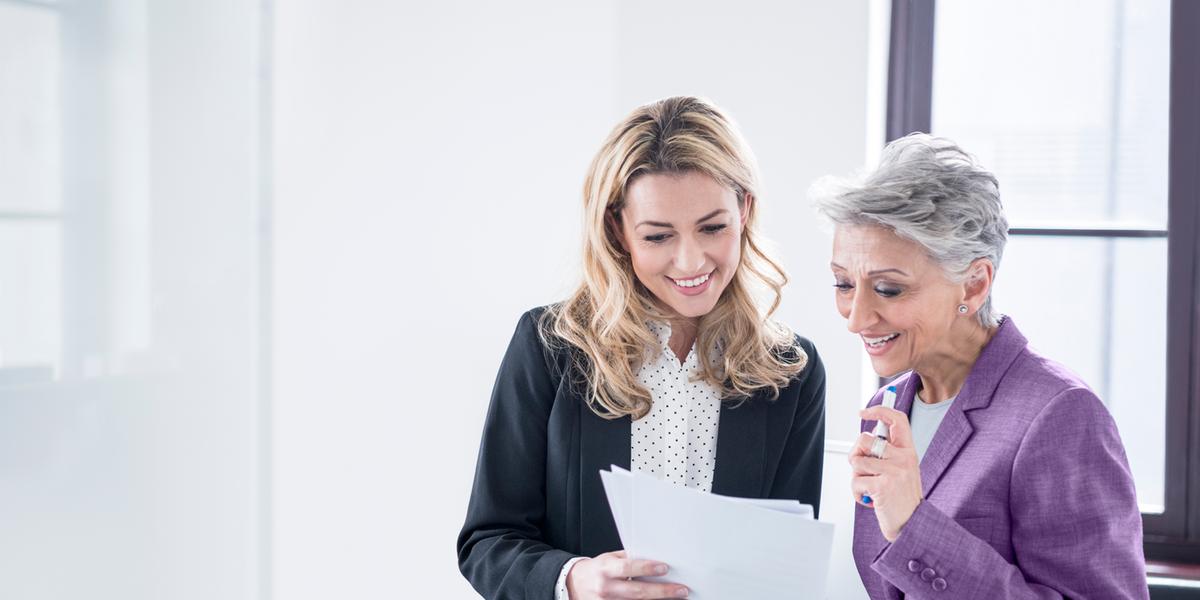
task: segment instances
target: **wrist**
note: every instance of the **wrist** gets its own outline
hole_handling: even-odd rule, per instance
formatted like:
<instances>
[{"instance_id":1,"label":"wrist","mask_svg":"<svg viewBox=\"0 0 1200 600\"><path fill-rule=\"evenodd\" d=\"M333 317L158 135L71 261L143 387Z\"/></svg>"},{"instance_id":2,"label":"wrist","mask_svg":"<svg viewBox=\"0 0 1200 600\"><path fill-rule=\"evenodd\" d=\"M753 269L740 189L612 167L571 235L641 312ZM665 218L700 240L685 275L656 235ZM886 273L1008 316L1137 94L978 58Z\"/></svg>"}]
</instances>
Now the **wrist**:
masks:
<instances>
[{"instance_id":1,"label":"wrist","mask_svg":"<svg viewBox=\"0 0 1200 600\"><path fill-rule=\"evenodd\" d=\"M894 542L902 533L905 526L913 517L923 502L923 498L918 497L916 503L906 516L897 523L892 536L885 536L888 542Z\"/></svg>"},{"instance_id":2,"label":"wrist","mask_svg":"<svg viewBox=\"0 0 1200 600\"><path fill-rule=\"evenodd\" d=\"M565 568L565 577L564 581L568 599L578 598L578 593L576 586L578 570L575 568L581 563L592 559L585 557L579 557L568 562Z\"/></svg>"}]
</instances>

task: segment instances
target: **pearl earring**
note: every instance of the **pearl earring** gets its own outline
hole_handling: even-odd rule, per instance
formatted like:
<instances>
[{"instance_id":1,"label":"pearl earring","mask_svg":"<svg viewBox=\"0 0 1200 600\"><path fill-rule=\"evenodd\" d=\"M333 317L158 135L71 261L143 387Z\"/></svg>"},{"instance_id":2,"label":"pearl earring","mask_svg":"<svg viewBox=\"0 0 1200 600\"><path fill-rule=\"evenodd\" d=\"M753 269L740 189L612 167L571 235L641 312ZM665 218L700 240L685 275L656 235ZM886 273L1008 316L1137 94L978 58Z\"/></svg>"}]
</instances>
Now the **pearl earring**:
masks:
<instances>
[{"instance_id":1,"label":"pearl earring","mask_svg":"<svg viewBox=\"0 0 1200 600\"><path fill-rule=\"evenodd\" d=\"M965 314L969 311L969 307L968 306L964 304L960 304L957 308L958 312L961 314Z\"/></svg>"}]
</instances>

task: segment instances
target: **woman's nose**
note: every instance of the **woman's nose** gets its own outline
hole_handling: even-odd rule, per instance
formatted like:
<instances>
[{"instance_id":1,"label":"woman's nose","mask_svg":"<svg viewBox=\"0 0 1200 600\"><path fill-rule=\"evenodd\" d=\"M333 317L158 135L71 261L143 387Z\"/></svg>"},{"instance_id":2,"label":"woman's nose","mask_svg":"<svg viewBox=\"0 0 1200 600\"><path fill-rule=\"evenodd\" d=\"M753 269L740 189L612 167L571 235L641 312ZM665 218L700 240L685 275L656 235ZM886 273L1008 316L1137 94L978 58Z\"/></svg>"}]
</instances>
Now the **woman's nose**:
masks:
<instances>
[{"instance_id":1,"label":"woman's nose","mask_svg":"<svg viewBox=\"0 0 1200 600\"><path fill-rule=\"evenodd\" d=\"M698 271L704 266L705 261L703 249L699 243L685 236L681 240L674 259L676 269L686 276L699 275Z\"/></svg>"},{"instance_id":2,"label":"woman's nose","mask_svg":"<svg viewBox=\"0 0 1200 600\"><path fill-rule=\"evenodd\" d=\"M847 319L847 328L852 333L859 333L867 330L875 322L875 313L870 294L859 293L855 290L851 299Z\"/></svg>"}]
</instances>

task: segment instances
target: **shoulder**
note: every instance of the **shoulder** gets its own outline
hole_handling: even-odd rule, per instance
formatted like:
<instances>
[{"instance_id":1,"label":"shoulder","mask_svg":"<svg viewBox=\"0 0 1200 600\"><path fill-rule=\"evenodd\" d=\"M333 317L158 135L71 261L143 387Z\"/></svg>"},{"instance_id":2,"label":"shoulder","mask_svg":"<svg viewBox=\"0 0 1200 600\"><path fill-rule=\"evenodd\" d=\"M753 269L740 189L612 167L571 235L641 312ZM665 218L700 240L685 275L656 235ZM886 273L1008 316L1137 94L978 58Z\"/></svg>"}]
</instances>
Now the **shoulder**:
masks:
<instances>
[{"instance_id":1,"label":"shoulder","mask_svg":"<svg viewBox=\"0 0 1200 600\"><path fill-rule=\"evenodd\" d=\"M509 351L516 349L528 351L536 350L545 351L546 345L542 333L543 323L549 307L543 306L530 309L521 314L517 321Z\"/></svg>"},{"instance_id":2,"label":"shoulder","mask_svg":"<svg viewBox=\"0 0 1200 600\"><path fill-rule=\"evenodd\" d=\"M552 332L553 305L546 305L532 308L522 313L518 319L508 350L507 359L516 359L525 364L543 363L549 373L560 374L569 357L569 350L563 343L557 342Z\"/></svg>"},{"instance_id":3,"label":"shoulder","mask_svg":"<svg viewBox=\"0 0 1200 600\"><path fill-rule=\"evenodd\" d=\"M516 333L524 337L539 337L543 322L550 314L553 305L545 305L531 308L520 315L517 325Z\"/></svg>"},{"instance_id":4,"label":"shoulder","mask_svg":"<svg viewBox=\"0 0 1200 600\"><path fill-rule=\"evenodd\" d=\"M789 363L801 363L805 366L792 377L789 387L803 387L809 385L824 384L825 370L816 346L811 340L798 334L792 334L792 340L790 344L776 349L776 355L783 361Z\"/></svg>"},{"instance_id":5,"label":"shoulder","mask_svg":"<svg viewBox=\"0 0 1200 600\"><path fill-rule=\"evenodd\" d=\"M1004 399L1004 404L1023 411L1036 413L1046 409L1052 404L1060 402L1085 402L1103 408L1103 403L1083 379L1064 365L1048 358L1027 347L1016 358L1000 380L996 394Z\"/></svg>"},{"instance_id":6,"label":"shoulder","mask_svg":"<svg viewBox=\"0 0 1200 600\"><path fill-rule=\"evenodd\" d=\"M1119 484L1128 488L1132 494L1132 482L1126 453L1115 421L1102 401L1086 386L1064 388L1052 396L1043 398L1036 411L1017 417L1027 422L1019 439L1012 470L1014 481L1043 479L1052 474L1060 485L1068 486L1083 479L1105 480L1110 488Z\"/></svg>"},{"instance_id":7,"label":"shoulder","mask_svg":"<svg viewBox=\"0 0 1200 600\"><path fill-rule=\"evenodd\" d=\"M814 367L820 367L821 363L817 348L813 342L800 334L788 333L790 341L779 343L772 351L777 359L789 363L802 362L806 367L800 372L800 376Z\"/></svg>"},{"instance_id":8,"label":"shoulder","mask_svg":"<svg viewBox=\"0 0 1200 600\"><path fill-rule=\"evenodd\" d=\"M763 327L772 334L761 339L771 339L771 352L776 359L786 362L810 362L810 358L816 360L812 362L819 362L816 346L811 340L795 332L789 327L782 323L769 318Z\"/></svg>"},{"instance_id":9,"label":"shoulder","mask_svg":"<svg viewBox=\"0 0 1200 600\"><path fill-rule=\"evenodd\" d=\"M530 308L519 316L516 328L515 336L530 343L535 343L547 351L552 352L561 349L563 341L554 335L554 320L561 304L550 304Z\"/></svg>"},{"instance_id":10,"label":"shoulder","mask_svg":"<svg viewBox=\"0 0 1200 600\"><path fill-rule=\"evenodd\" d=\"M809 339L798 334L793 334L793 341L791 346L786 349L790 358L798 358L802 356L808 358L815 359L815 363L820 361L815 344Z\"/></svg>"},{"instance_id":11,"label":"shoulder","mask_svg":"<svg viewBox=\"0 0 1200 600\"><path fill-rule=\"evenodd\" d=\"M1034 465L1045 462L1044 456L1059 453L1065 449L1079 447L1105 448L1123 456L1122 445L1115 421L1102 400L1080 377L1064 366L1027 348L1016 359L1001 379L987 412L1000 417L992 420L997 425L1004 425L1007 435L1019 440L1018 463L1024 457L1039 457L1027 463Z\"/></svg>"}]
</instances>

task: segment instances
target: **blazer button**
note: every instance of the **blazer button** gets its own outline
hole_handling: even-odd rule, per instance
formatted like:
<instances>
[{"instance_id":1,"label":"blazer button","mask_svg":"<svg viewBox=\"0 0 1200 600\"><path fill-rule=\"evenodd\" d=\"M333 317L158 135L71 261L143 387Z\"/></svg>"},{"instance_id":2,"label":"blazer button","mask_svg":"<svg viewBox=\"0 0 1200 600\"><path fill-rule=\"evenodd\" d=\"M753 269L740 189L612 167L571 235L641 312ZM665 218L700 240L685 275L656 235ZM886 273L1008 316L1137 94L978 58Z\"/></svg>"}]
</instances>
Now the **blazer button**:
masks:
<instances>
[{"instance_id":1,"label":"blazer button","mask_svg":"<svg viewBox=\"0 0 1200 600\"><path fill-rule=\"evenodd\" d=\"M917 573L923 568L923 564L915 560L911 560L907 562L907 567L910 572Z\"/></svg>"},{"instance_id":2,"label":"blazer button","mask_svg":"<svg viewBox=\"0 0 1200 600\"><path fill-rule=\"evenodd\" d=\"M932 588L937 592L944 591L947 587L947 582L942 578L939 577L934 579L931 583Z\"/></svg>"},{"instance_id":3,"label":"blazer button","mask_svg":"<svg viewBox=\"0 0 1200 600\"><path fill-rule=\"evenodd\" d=\"M931 568L925 568L920 574L920 578L924 581L929 582L933 580L937 575L935 571Z\"/></svg>"}]
</instances>

